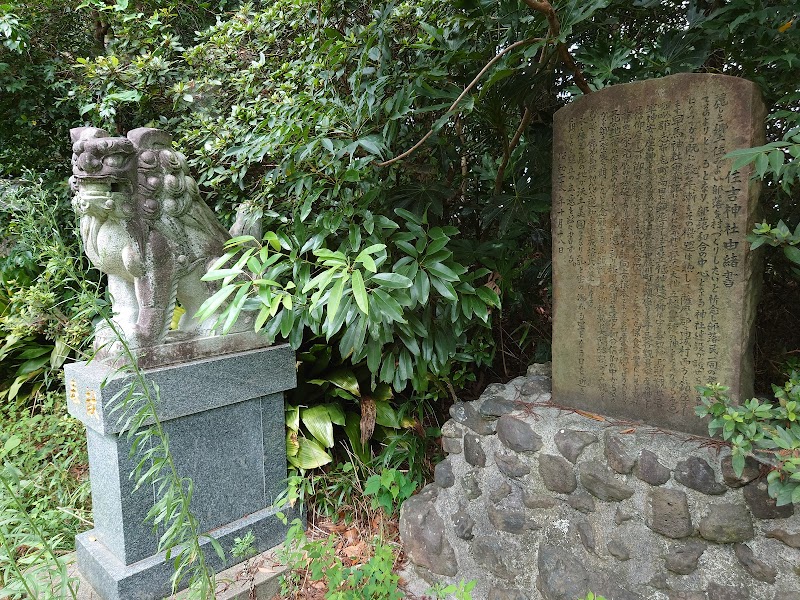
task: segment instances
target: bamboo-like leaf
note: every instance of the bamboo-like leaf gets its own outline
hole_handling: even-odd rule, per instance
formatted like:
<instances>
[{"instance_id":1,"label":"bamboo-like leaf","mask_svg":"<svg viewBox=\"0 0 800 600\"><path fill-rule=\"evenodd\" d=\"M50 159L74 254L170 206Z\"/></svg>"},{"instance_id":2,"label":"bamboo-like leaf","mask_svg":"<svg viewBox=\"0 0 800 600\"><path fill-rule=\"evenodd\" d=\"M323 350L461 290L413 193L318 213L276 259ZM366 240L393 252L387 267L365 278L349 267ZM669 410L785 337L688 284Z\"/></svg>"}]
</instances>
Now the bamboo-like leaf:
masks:
<instances>
[{"instance_id":1,"label":"bamboo-like leaf","mask_svg":"<svg viewBox=\"0 0 800 600\"><path fill-rule=\"evenodd\" d=\"M338 311L343 294L345 284L349 279L346 273L342 273L340 277L334 285L329 296L326 309L327 313L327 321L333 321Z\"/></svg>"},{"instance_id":2,"label":"bamboo-like leaf","mask_svg":"<svg viewBox=\"0 0 800 600\"><path fill-rule=\"evenodd\" d=\"M358 307L365 315L369 315L369 304L362 274L357 268L352 272L351 283L354 298Z\"/></svg>"},{"instance_id":3,"label":"bamboo-like leaf","mask_svg":"<svg viewBox=\"0 0 800 600\"><path fill-rule=\"evenodd\" d=\"M222 305L238 286L234 284L230 284L223 287L203 303L195 315L195 318L201 321L206 319L210 316Z\"/></svg>"}]
</instances>

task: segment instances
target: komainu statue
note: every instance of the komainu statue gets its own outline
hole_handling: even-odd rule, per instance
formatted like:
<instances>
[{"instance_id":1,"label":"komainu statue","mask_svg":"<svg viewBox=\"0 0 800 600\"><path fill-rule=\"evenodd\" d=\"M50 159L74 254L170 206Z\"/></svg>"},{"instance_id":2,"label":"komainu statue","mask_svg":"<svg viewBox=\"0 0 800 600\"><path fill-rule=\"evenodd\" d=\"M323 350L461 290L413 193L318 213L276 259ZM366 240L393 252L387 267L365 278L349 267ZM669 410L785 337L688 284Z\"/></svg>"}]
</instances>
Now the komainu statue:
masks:
<instances>
[{"instance_id":1,"label":"komainu statue","mask_svg":"<svg viewBox=\"0 0 800 600\"><path fill-rule=\"evenodd\" d=\"M131 350L163 344L168 338L187 339L212 335L217 315L200 322L192 318L200 306L215 290L214 284L200 280L210 264L223 254L223 245L230 236L200 197L196 181L189 175L185 156L173 149L170 135L158 129L141 128L130 131L126 137L112 137L104 130L86 127L71 130L73 146L73 175L70 181L74 192L73 207L80 218L80 229L86 254L96 268L107 274L115 322ZM95 349L102 355L108 355L116 337L108 327L101 324L95 334ZM168 332L177 300L185 310L176 332Z\"/></svg>"}]
</instances>

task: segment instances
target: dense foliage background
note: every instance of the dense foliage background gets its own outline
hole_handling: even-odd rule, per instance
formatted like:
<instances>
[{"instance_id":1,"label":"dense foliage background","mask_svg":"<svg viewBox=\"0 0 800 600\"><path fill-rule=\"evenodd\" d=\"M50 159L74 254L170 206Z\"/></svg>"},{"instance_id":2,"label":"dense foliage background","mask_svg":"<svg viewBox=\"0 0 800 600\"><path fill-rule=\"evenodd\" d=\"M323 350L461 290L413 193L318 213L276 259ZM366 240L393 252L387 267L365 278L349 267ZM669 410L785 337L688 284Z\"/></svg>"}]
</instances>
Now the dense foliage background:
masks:
<instances>
[{"instance_id":1,"label":"dense foliage background","mask_svg":"<svg viewBox=\"0 0 800 600\"><path fill-rule=\"evenodd\" d=\"M35 416L46 391L60 390L59 366L86 348L92 320L105 303L97 275L81 256L68 203L69 127L91 124L122 134L133 127L156 126L172 131L208 202L229 225L238 206L247 204L269 233L260 250L237 262L247 246L235 247L230 261L261 284L231 286L234 310L255 308L268 335L287 337L299 351L302 384L287 410L289 459L300 472L344 457L342 440L365 468L400 467L420 483L435 459L437 426L455 398L470 398L491 381L511 378L531 362L548 360L550 331L550 169L553 114L576 96L614 84L690 71L725 73L757 81L769 108L768 142L786 142L751 155L764 179L766 221L795 227L800 221L797 184L800 42L795 6L782 1L563 0L552 5L534 0L421 0L413 2L286 0L264 2L149 0L85 0L77 7L60 0L16 0L0 5L0 390L0 421L20 418L20 406ZM800 318L796 274L780 250L800 240L778 235L768 254L756 349L760 386L776 380L798 349ZM327 510L334 513L349 500L348 483L332 477L307 484L312 495L329 486ZM0 447L12 436L3 425Z\"/></svg>"}]
</instances>

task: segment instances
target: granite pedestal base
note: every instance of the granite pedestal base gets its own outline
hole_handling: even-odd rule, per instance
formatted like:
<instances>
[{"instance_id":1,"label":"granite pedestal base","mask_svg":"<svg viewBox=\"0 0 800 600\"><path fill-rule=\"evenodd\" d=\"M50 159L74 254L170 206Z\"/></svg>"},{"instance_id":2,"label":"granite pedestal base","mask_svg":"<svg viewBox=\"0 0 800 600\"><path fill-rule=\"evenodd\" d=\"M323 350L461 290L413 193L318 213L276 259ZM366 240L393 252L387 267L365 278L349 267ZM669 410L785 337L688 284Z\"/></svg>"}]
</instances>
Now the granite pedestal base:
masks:
<instances>
[{"instance_id":1,"label":"granite pedestal base","mask_svg":"<svg viewBox=\"0 0 800 600\"><path fill-rule=\"evenodd\" d=\"M288 346L275 346L145 370L144 377L159 398L156 411L169 440L170 453L180 476L191 478L194 487L191 508L201 531L216 538L228 554L235 538L253 531L256 551L266 550L283 541L287 527L275 517L274 501L283 489L286 471L283 391L296 386L294 354ZM155 532L145 517L157 498L157 486L151 483L135 489L134 470L140 459L131 453L131 442L125 431L126 417L113 407L123 401L125 390L137 384L134 376L99 362L71 364L65 367L70 413L86 424L95 529L77 537L78 568L103 600L152 600L169 594L172 565L158 549L158 540L164 529ZM238 560L228 555L222 562L206 540L206 557L213 570L224 569ZM136 410L136 400L127 401Z\"/></svg>"}]
</instances>

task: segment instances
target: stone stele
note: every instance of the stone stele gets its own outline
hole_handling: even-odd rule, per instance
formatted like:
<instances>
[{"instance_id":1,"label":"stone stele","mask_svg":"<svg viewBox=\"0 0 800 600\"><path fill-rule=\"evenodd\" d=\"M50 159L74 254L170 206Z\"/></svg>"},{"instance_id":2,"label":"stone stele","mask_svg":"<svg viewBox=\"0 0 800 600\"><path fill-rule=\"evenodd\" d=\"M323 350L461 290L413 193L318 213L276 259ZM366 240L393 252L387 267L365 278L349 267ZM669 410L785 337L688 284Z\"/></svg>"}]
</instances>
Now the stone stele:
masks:
<instances>
[{"instance_id":1,"label":"stone stele","mask_svg":"<svg viewBox=\"0 0 800 600\"><path fill-rule=\"evenodd\" d=\"M683 74L611 87L579 99L555 114L552 229L553 233L554 313L553 340L553 400L559 404L692 433L707 434L707 425L695 416L696 386L716 381L731 387L731 396L737 400L752 394L752 331L761 270L745 239L757 219L758 184L750 180L751 169L730 175L731 160L724 157L731 151L763 144L765 110L756 84L742 79L713 74Z\"/></svg>"}]
</instances>

